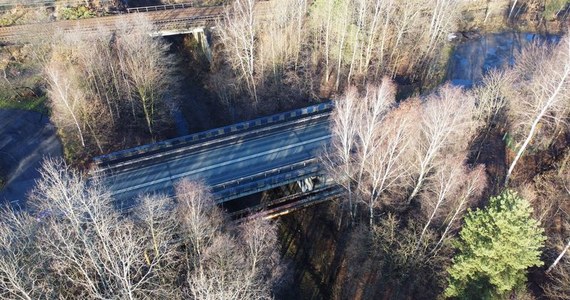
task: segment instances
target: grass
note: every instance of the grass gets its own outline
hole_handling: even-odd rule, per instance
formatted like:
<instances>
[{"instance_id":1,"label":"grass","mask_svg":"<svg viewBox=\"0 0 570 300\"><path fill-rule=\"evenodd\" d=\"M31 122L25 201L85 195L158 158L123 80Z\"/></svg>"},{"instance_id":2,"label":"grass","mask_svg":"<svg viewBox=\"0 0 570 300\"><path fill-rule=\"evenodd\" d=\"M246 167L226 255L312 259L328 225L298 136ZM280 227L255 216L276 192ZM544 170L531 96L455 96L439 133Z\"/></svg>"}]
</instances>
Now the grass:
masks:
<instances>
[{"instance_id":1,"label":"grass","mask_svg":"<svg viewBox=\"0 0 570 300\"><path fill-rule=\"evenodd\" d=\"M0 109L16 109L34 111L44 114L48 112L46 104L46 96L41 96L39 97L21 98L9 99L5 97L0 97Z\"/></svg>"},{"instance_id":2,"label":"grass","mask_svg":"<svg viewBox=\"0 0 570 300\"><path fill-rule=\"evenodd\" d=\"M543 15L547 20L555 20L557 16L558 13L562 11L570 4L570 0L550 0L545 2L545 6L544 10Z\"/></svg>"}]
</instances>

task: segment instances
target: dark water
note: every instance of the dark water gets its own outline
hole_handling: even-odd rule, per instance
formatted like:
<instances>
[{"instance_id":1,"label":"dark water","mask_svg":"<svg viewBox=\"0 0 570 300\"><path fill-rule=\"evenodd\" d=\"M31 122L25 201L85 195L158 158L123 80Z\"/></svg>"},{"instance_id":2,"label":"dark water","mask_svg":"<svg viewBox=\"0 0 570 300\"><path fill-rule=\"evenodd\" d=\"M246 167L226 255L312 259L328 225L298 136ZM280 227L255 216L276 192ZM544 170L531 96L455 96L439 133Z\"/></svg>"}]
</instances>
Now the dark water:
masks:
<instances>
[{"instance_id":1,"label":"dark water","mask_svg":"<svg viewBox=\"0 0 570 300\"><path fill-rule=\"evenodd\" d=\"M453 84L467 87L471 87L481 81L483 76L492 69L504 67L507 64L513 64L515 55L528 45L535 42L542 43L555 43L560 40L560 36L556 35L543 35L532 33L503 32L503 33L486 34L478 37L467 39L463 42L459 42L450 58L446 77L446 81L451 81Z\"/></svg>"}]
</instances>

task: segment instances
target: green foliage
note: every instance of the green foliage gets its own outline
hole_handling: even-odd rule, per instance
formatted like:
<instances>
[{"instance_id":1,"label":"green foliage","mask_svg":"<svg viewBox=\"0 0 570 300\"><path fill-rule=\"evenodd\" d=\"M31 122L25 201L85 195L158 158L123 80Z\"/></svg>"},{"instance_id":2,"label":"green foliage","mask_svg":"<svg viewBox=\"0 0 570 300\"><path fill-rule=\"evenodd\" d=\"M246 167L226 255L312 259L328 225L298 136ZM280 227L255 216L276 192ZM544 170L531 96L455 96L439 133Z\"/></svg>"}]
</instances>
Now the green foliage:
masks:
<instances>
[{"instance_id":1,"label":"green foliage","mask_svg":"<svg viewBox=\"0 0 570 300\"><path fill-rule=\"evenodd\" d=\"M559 12L563 10L570 4L570 0L549 0L545 1L545 7L543 13L543 17L547 19L548 20L555 20Z\"/></svg>"},{"instance_id":2,"label":"green foliage","mask_svg":"<svg viewBox=\"0 0 570 300\"><path fill-rule=\"evenodd\" d=\"M82 6L74 7L67 7L62 9L61 14L61 19L68 20L74 20L95 17L95 13L91 11L88 7L81 5Z\"/></svg>"},{"instance_id":3,"label":"green foliage","mask_svg":"<svg viewBox=\"0 0 570 300\"><path fill-rule=\"evenodd\" d=\"M34 97L3 97L4 95L0 92L0 109L15 109L36 111L42 113L46 113L47 111L45 104L46 96Z\"/></svg>"},{"instance_id":4,"label":"green foliage","mask_svg":"<svg viewBox=\"0 0 570 300\"><path fill-rule=\"evenodd\" d=\"M14 22L15 21L10 18L0 18L0 27L4 27L12 25Z\"/></svg>"},{"instance_id":5,"label":"green foliage","mask_svg":"<svg viewBox=\"0 0 570 300\"><path fill-rule=\"evenodd\" d=\"M449 285L445 292L445 296L466 299L494 299L502 296L516 288L522 287L526 280L526 271L529 267L543 265L539 258L545 240L544 233L538 222L531 217L532 209L527 201L511 191L507 190L497 197L491 197L489 205L485 208L469 212L465 219L465 223L460 233L460 240L456 245L460 253L453 259L453 265L449 271L450 276Z\"/></svg>"}]
</instances>

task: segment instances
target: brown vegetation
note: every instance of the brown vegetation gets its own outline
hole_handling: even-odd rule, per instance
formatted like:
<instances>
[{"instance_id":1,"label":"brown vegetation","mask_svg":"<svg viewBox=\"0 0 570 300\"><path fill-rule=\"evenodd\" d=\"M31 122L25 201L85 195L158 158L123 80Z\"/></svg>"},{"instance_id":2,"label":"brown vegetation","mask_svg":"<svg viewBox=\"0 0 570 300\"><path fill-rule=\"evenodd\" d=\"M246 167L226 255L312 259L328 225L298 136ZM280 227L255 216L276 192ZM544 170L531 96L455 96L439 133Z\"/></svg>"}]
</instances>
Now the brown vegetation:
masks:
<instances>
[{"instance_id":1,"label":"brown vegetation","mask_svg":"<svg viewBox=\"0 0 570 300\"><path fill-rule=\"evenodd\" d=\"M453 252L450 242L457 236L465 210L485 204L482 196L501 191L505 183L501 180L512 175L518 179L508 185L519 189L533 204L536 218L546 227L549 238L546 262L551 264L540 273L549 280L543 284L545 295L561 299L568 296L568 273L567 265L568 241L568 203L567 182L569 100L567 70L568 38L563 38L557 46L535 45L519 54L513 67L489 73L479 87L470 92L446 85L421 99L411 99L395 102L392 84L386 77L377 88L367 87L360 92L352 87L337 101L332 119L333 142L324 160L332 177L348 190L342 206L348 209L352 226L357 225L350 236L337 242L351 244L346 250L346 265L364 265L360 268L347 267L347 273L333 286L348 293L376 297L380 295L387 297L435 298L446 285L444 280ZM506 133L510 136L508 146L516 152L512 162L492 160L481 156L481 147ZM482 161L491 166L510 163L511 167L502 174L493 172L488 180L484 165L476 161ZM519 169L513 168L523 156L534 157L536 164ZM427 286L434 292L429 295L423 294ZM524 294L521 289L512 293Z\"/></svg>"},{"instance_id":2,"label":"brown vegetation","mask_svg":"<svg viewBox=\"0 0 570 300\"><path fill-rule=\"evenodd\" d=\"M48 84L48 95L52 112L52 120L59 129L67 149L72 157L95 153L102 153L156 138L166 129L169 122L170 106L174 105L172 89L177 83L174 74L172 58L167 54L168 46L162 40L151 37L146 33L152 30L150 23L141 16L134 16L129 22L118 24L118 31L110 32L100 29L95 33L87 36L78 32L62 33L56 36L52 42L52 50L45 62L45 73Z\"/></svg>"},{"instance_id":3,"label":"brown vegetation","mask_svg":"<svg viewBox=\"0 0 570 300\"><path fill-rule=\"evenodd\" d=\"M87 181L79 174L60 161L47 161L42 170L42 178L28 202L31 208L30 212L3 211L0 226L0 254L0 296L7 299L36 299L45 297L94 299L109 298L134 299L160 298L165 299L268 299L272 293L273 282L281 276L282 270L276 247L276 233L273 224L258 220L237 226L226 219L203 186L187 181L179 182L175 199L158 195L141 197L136 208L126 216L116 210L108 193L95 177Z\"/></svg>"},{"instance_id":4,"label":"brown vegetation","mask_svg":"<svg viewBox=\"0 0 570 300\"><path fill-rule=\"evenodd\" d=\"M459 18L471 14L464 1L290 0L275 6L270 18L255 11L255 0L236 0L226 7L224 18L217 23L217 46L206 85L237 118L275 110L282 110L314 98L334 96L336 105L332 117L333 142L322 159L331 177L347 190L347 195L323 214L324 225L305 215L288 217L286 223L296 228L285 233L288 252L305 252L301 266L325 298L387 298L430 299L441 297L454 253L454 243L468 210L486 205L487 196L499 193L507 186L519 191L534 206L534 216L546 230L548 238L543 257L545 268L533 270L532 293L556 299L570 298L570 210L569 191L570 38L563 38L557 46L534 45L517 55L514 66L490 72L471 92L446 84L423 95L397 101L395 78L404 78L420 87L435 87L446 59L447 33L476 24L462 24ZM61 162L46 163L36 190L29 201L31 212L4 211L0 223L0 296L8 298L123 298L270 299L284 270L275 249L278 239L274 225L260 221L237 226L229 222L203 186L183 180L177 187L174 199L161 196L141 196L137 207L126 215L117 212L104 186L95 178L88 181ZM111 33L102 29L88 36L73 32L54 36L44 66L52 117L72 155L102 153L162 137L169 126L175 78L168 47L161 39L148 36L153 27L143 18L134 18ZM567 1L545 1L541 11L534 0L522 1L477 1L485 10L482 26L499 17L509 21L539 11L556 16L564 12ZM524 286L510 295L531 297ZM312 249L308 238L319 239L328 237ZM311 250L320 254L310 257Z\"/></svg>"}]
</instances>

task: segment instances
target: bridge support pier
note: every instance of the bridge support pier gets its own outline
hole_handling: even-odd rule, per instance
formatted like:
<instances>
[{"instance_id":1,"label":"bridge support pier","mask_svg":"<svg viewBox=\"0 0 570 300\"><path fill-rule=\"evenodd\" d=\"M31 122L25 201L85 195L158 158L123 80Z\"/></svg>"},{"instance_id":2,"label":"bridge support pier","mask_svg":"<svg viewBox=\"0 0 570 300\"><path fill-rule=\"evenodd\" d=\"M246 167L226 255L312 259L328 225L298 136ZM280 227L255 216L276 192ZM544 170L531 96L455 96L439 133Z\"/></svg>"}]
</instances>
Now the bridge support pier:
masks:
<instances>
[{"instance_id":1,"label":"bridge support pier","mask_svg":"<svg viewBox=\"0 0 570 300\"><path fill-rule=\"evenodd\" d=\"M312 191L314 188L314 179L316 179L316 177L310 177L299 181L297 181L297 183L301 189L301 190L303 193Z\"/></svg>"},{"instance_id":2,"label":"bridge support pier","mask_svg":"<svg viewBox=\"0 0 570 300\"><path fill-rule=\"evenodd\" d=\"M208 41L208 37L207 32L203 29L205 28L201 28L193 32L194 35L196 39L199 43L201 48L205 55L207 59L211 64L212 60L212 52Z\"/></svg>"}]
</instances>

